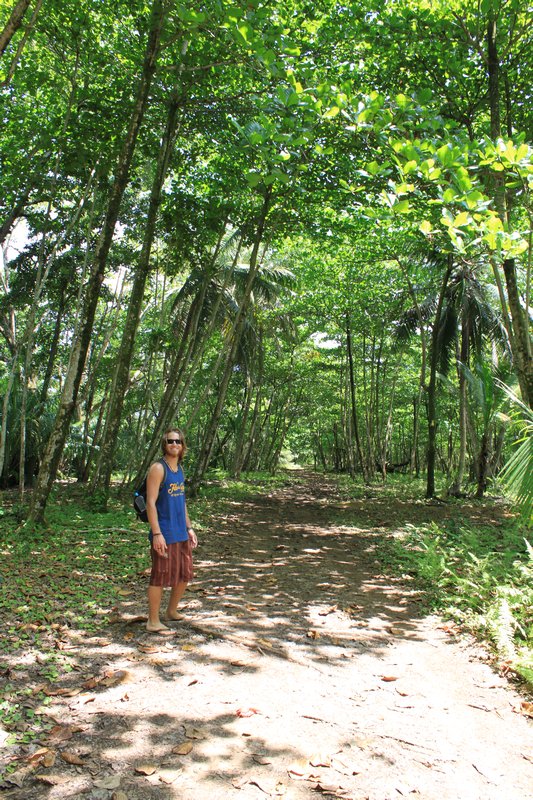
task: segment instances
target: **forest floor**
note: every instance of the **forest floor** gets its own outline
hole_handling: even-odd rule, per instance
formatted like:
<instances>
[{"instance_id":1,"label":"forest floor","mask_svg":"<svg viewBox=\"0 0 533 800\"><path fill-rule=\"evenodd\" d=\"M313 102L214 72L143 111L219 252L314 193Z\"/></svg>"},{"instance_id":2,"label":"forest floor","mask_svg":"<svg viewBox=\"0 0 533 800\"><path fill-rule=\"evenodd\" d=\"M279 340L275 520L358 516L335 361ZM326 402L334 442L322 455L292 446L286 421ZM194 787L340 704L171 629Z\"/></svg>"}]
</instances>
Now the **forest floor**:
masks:
<instances>
[{"instance_id":1,"label":"forest floor","mask_svg":"<svg viewBox=\"0 0 533 800\"><path fill-rule=\"evenodd\" d=\"M491 665L487 653L454 625L422 611L419 597L408 580L387 578L375 554L376 537L418 521L439 520L452 513L480 520L484 512L479 506L453 506L374 499L342 501L333 481L303 473L295 481L253 498L224 504L203 533L196 555L196 577L182 603L183 620L174 624L175 636L162 638L145 632L146 575L140 575L123 587L120 603L107 618L108 626L96 635L70 629L61 636L61 647L71 655L75 668L56 683L46 712L55 725L4 785L4 797L18 800L87 798L91 800L257 800L265 797L304 800L319 797L379 800L409 797L431 800L525 800L533 795L533 722L516 712L523 698ZM24 676L31 686L30 666Z\"/></svg>"}]
</instances>

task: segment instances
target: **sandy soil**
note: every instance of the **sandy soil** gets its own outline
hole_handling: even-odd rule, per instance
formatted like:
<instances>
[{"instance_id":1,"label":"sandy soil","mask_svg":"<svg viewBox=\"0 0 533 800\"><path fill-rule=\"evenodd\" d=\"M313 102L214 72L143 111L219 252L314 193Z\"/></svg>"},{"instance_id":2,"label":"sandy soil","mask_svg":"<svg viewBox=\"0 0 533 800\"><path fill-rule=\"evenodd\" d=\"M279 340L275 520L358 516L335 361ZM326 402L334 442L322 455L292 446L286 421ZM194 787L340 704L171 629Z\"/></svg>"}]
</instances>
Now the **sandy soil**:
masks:
<instances>
[{"instance_id":1,"label":"sandy soil","mask_svg":"<svg viewBox=\"0 0 533 800\"><path fill-rule=\"evenodd\" d=\"M252 800L269 797L303 800L322 796L374 800L410 797L428 800L524 800L533 796L533 723L517 711L523 698L492 669L481 648L436 617L423 615L409 586L384 577L373 553L376 530L448 514L446 508L374 501L341 503L332 484L316 486L307 475L300 482L225 509L202 539L196 558L197 578L183 601L184 620L175 624L176 634L170 640L148 634L143 627L145 576L125 588L124 601L111 618L105 637L69 639L77 667L47 710L57 724L32 761L24 761L3 796L16 799L165 800Z\"/></svg>"}]
</instances>

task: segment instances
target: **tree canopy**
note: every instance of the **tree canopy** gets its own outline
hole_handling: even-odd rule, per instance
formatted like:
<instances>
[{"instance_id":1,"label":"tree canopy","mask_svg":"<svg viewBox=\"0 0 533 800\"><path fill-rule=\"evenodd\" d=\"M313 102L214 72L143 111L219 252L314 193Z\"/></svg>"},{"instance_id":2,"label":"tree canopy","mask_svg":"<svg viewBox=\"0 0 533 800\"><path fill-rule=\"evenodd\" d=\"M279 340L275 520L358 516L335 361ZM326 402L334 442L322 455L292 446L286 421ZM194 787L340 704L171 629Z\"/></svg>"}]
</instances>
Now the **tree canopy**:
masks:
<instances>
[{"instance_id":1,"label":"tree canopy","mask_svg":"<svg viewBox=\"0 0 533 800\"><path fill-rule=\"evenodd\" d=\"M41 521L57 475L91 483L91 503L105 509L111 480L137 481L156 454L162 431L176 421L186 430L192 456L187 472L195 492L210 469L272 471L291 460L360 476L366 482L385 479L391 470L427 476L427 492L483 493L499 473L523 429L514 414L533 405L533 361L531 351L532 30L523 0L365 2L361 4L208 0L193 9L174 0L99 2L92 0L0 1L1 292L0 297L0 480L3 487L33 485L29 518ZM531 498L523 477L518 496Z\"/></svg>"}]
</instances>

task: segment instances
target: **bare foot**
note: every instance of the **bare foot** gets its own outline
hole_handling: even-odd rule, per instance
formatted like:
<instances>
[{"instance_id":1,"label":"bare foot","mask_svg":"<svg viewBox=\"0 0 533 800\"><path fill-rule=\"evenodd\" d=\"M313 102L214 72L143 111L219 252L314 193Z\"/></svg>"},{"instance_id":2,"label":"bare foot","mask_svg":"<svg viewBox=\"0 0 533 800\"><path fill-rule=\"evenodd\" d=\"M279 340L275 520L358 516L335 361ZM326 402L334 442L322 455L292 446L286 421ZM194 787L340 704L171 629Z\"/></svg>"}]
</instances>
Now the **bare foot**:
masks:
<instances>
[{"instance_id":1,"label":"bare foot","mask_svg":"<svg viewBox=\"0 0 533 800\"><path fill-rule=\"evenodd\" d=\"M177 621L182 620L184 619L184 615L177 613L176 611L170 612L167 610L165 617L166 621Z\"/></svg>"},{"instance_id":2,"label":"bare foot","mask_svg":"<svg viewBox=\"0 0 533 800\"><path fill-rule=\"evenodd\" d=\"M160 622L156 624L154 624L147 622L146 626L146 630L151 633L156 633L162 635L170 635L173 633L167 626Z\"/></svg>"}]
</instances>

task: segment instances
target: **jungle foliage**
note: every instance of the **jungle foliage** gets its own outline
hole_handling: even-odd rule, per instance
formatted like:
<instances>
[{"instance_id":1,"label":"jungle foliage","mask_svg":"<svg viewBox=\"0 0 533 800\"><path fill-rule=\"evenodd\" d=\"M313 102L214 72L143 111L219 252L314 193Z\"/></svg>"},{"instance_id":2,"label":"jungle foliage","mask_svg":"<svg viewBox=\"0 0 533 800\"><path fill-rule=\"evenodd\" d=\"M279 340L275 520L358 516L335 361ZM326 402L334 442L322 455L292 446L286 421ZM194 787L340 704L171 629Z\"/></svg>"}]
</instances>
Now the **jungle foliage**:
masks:
<instances>
[{"instance_id":1,"label":"jungle foliage","mask_svg":"<svg viewBox=\"0 0 533 800\"><path fill-rule=\"evenodd\" d=\"M395 471L426 480L426 494L485 495L524 434L531 443L528 414L533 402L531 339L532 35L527 2L507 0L337 4L331 0L278 2L209 0L194 7L172 0L4 2L0 3L1 292L0 297L0 485L18 488L24 509L26 486L32 486L28 520L41 523L57 476L88 485L92 510L106 510L112 480L128 484L144 474L166 426L178 423L188 434L191 495L198 491L210 469L222 469L236 478L254 469L274 472L287 459L346 474L372 485ZM526 443L507 472L510 486L531 516L531 446Z\"/></svg>"}]
</instances>

